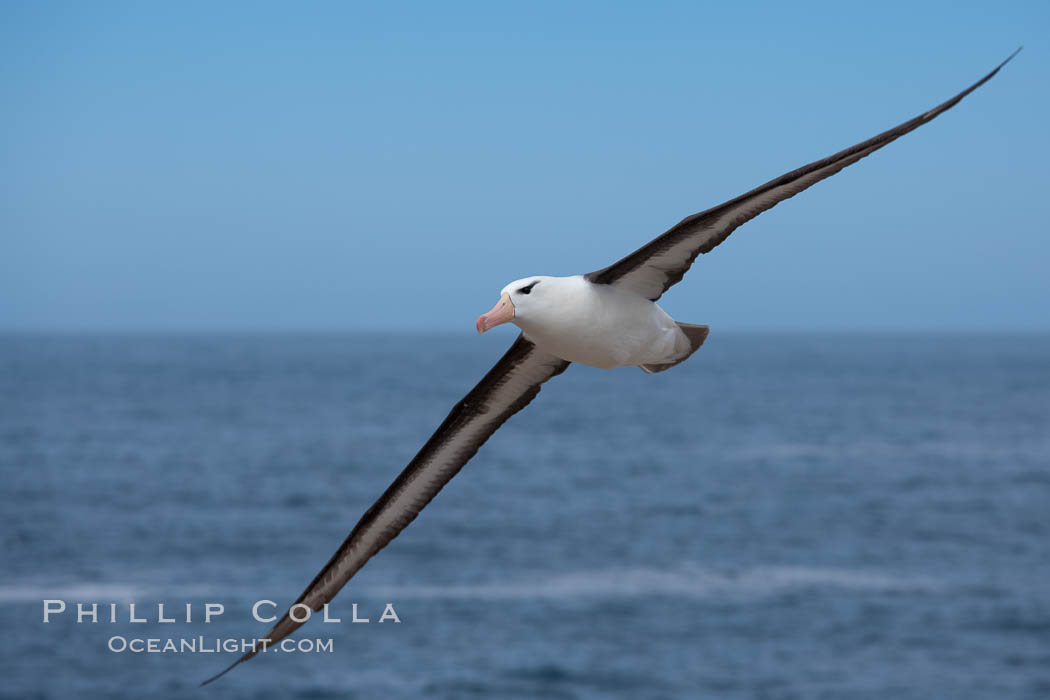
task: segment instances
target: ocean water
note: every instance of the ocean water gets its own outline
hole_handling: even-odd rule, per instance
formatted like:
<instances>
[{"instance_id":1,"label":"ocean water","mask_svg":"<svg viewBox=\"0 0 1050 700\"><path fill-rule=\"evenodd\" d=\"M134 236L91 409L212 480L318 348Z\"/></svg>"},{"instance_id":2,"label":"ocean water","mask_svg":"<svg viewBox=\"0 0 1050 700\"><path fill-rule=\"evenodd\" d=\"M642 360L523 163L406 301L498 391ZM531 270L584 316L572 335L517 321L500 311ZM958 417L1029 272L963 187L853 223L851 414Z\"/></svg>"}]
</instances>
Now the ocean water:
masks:
<instances>
[{"instance_id":1,"label":"ocean water","mask_svg":"<svg viewBox=\"0 0 1050 700\"><path fill-rule=\"evenodd\" d=\"M250 639L270 628L250 616L254 601L274 600L282 611L306 586L366 509L512 339L511 332L484 336L233 336L11 335L0 337L0 503L3 564L0 570L0 696L17 698L270 697L311 698L1050 698L1050 336L818 335L736 335L715 333L690 361L661 375L572 367L504 426L408 529L360 572L331 604L340 624L311 620L296 637L331 644L330 650L263 653L205 689L197 685L236 657L232 653L110 651L114 639ZM75 621L77 603L100 603L99 623ZM64 600L68 610L43 623L44 600ZM224 614L204 624L205 603L224 604ZM400 621L377 622L388 602ZM158 602L179 622L157 622ZM128 622L129 602L148 622Z\"/></svg>"}]
</instances>

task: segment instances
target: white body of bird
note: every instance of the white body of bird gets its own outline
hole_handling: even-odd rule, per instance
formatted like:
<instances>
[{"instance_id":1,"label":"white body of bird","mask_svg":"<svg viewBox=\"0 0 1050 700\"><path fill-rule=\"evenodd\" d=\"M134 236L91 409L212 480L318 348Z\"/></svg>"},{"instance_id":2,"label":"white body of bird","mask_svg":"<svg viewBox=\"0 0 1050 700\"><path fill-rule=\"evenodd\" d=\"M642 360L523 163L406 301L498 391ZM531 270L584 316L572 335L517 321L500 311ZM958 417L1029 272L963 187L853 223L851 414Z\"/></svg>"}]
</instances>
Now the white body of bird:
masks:
<instances>
[{"instance_id":1,"label":"white body of bird","mask_svg":"<svg viewBox=\"0 0 1050 700\"><path fill-rule=\"evenodd\" d=\"M655 303L628 289L611 285L594 284L581 275L567 277L534 276L513 282L502 289L501 296L507 295L513 307L513 316L507 319L521 329L527 338L543 350L564 360L602 369L626 366L669 365L687 357L694 348L690 340L675 321Z\"/></svg>"}]
</instances>

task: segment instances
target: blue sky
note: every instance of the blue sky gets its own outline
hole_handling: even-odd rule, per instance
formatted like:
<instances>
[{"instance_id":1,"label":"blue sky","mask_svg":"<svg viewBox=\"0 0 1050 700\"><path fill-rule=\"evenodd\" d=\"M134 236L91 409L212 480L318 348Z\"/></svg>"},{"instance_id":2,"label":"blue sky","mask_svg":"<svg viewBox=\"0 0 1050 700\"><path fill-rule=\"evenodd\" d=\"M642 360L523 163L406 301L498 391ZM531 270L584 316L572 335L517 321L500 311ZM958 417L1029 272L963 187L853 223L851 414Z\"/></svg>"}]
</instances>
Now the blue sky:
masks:
<instances>
[{"instance_id":1,"label":"blue sky","mask_svg":"<svg viewBox=\"0 0 1050 700\"><path fill-rule=\"evenodd\" d=\"M681 219L922 112L979 78L1022 43L1026 48L1000 75L943 117L744 226L698 264L660 303L676 318L727 330L1050 330L1050 215L1046 206L1050 144L1050 3L816 3L525 3L514 5L487 3L6 3L0 5L0 329L237 331L419 329L468 333L507 281L533 274L574 274L604 267Z\"/></svg>"}]
</instances>

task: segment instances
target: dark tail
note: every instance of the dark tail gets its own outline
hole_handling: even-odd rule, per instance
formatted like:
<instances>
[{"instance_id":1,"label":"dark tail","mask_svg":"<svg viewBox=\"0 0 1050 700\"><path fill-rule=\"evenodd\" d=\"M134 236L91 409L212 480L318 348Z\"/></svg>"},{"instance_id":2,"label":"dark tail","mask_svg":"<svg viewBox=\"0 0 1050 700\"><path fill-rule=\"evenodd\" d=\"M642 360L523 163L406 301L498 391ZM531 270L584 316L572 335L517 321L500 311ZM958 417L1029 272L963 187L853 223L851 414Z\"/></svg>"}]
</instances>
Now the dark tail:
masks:
<instances>
[{"instance_id":1,"label":"dark tail","mask_svg":"<svg viewBox=\"0 0 1050 700\"><path fill-rule=\"evenodd\" d=\"M690 343L690 348L683 356L671 362L640 365L641 369L649 374L664 371L688 359L705 341L709 333L709 327L705 325L698 325L682 323L676 323L680 328Z\"/></svg>"}]
</instances>

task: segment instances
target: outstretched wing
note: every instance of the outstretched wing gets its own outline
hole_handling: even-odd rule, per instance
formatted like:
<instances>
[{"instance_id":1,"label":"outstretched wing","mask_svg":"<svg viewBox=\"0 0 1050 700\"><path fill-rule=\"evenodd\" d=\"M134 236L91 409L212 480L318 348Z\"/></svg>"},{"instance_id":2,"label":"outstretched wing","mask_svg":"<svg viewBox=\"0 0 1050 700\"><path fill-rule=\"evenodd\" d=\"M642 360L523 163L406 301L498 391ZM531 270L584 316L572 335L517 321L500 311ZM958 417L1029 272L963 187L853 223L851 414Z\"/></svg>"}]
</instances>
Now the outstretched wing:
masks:
<instances>
[{"instance_id":1,"label":"outstretched wing","mask_svg":"<svg viewBox=\"0 0 1050 700\"><path fill-rule=\"evenodd\" d=\"M508 351L473 389L453 407L448 416L419 452L377 501L365 513L338 550L292 606L304 604L316 612L333 599L350 578L373 556L398 535L473 456L487 439L509 418L524 407L538 394L543 383L564 371L570 363L541 350L520 334ZM286 637L303 624L292 619L288 610L264 639L271 645ZM209 683L256 654L260 647L247 653L222 672L204 682Z\"/></svg>"},{"instance_id":2,"label":"outstretched wing","mask_svg":"<svg viewBox=\"0 0 1050 700\"><path fill-rule=\"evenodd\" d=\"M723 241L738 227L767 210L837 172L942 114L992 77L1019 52L1020 48L983 78L939 106L872 138L830 156L797 169L716 207L690 216L644 246L610 266L585 276L592 282L624 286L654 301L683 277L699 254L709 252Z\"/></svg>"}]
</instances>

